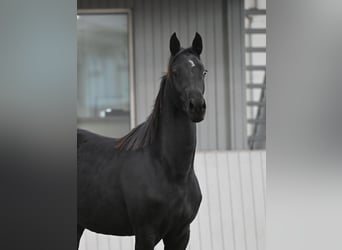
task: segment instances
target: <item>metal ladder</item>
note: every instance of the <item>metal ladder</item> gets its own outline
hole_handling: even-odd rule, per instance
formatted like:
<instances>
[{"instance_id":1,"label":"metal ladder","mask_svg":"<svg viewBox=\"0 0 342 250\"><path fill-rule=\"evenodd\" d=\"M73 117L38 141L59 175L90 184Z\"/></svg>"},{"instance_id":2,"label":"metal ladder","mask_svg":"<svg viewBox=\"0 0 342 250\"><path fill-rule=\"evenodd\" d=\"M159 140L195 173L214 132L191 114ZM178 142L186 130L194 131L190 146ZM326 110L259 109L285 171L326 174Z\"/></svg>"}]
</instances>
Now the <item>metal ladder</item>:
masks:
<instances>
[{"instance_id":1,"label":"metal ladder","mask_svg":"<svg viewBox=\"0 0 342 250\"><path fill-rule=\"evenodd\" d=\"M246 65L246 72L249 72L250 78L248 83L246 82L246 90L249 91L249 95L253 97L256 92L260 93L259 100L247 100L247 118L247 126L252 126L252 133L248 133L248 143L249 149L265 149L266 145L266 65L254 65L252 59L252 53L266 53L266 47L256 47L252 46L252 35L257 34L266 34L266 27L262 27L254 28L252 26L253 17L258 15L259 16L266 16L266 10L253 8L245 10L245 17L249 20L248 25L245 29L246 36L249 40L249 45L245 47L245 55L249 57L250 60L249 65ZM255 83L253 80L253 72L257 71L262 71L264 75L262 83ZM255 106L258 109L255 113Z\"/></svg>"}]
</instances>

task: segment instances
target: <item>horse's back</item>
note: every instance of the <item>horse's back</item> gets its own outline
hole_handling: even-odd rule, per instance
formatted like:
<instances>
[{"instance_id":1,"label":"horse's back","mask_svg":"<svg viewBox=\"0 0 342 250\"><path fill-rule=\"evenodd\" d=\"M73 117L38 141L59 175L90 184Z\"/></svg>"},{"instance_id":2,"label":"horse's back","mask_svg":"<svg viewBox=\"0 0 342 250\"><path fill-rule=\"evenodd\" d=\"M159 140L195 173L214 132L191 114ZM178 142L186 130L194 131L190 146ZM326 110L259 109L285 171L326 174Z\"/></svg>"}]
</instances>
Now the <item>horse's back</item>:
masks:
<instances>
[{"instance_id":1,"label":"horse's back","mask_svg":"<svg viewBox=\"0 0 342 250\"><path fill-rule=\"evenodd\" d=\"M88 143L100 143L104 144L104 143L108 144L112 144L114 147L118 139L103 136L83 129L77 129L77 148L79 148Z\"/></svg>"},{"instance_id":2,"label":"horse's back","mask_svg":"<svg viewBox=\"0 0 342 250\"><path fill-rule=\"evenodd\" d=\"M101 158L103 164L104 162L112 160L113 156L115 156L117 152L116 146L117 142L117 139L107 137L87 131L88 130L78 129L77 132L77 147L78 161L78 165L81 166L79 163L83 163L96 161Z\"/></svg>"}]
</instances>

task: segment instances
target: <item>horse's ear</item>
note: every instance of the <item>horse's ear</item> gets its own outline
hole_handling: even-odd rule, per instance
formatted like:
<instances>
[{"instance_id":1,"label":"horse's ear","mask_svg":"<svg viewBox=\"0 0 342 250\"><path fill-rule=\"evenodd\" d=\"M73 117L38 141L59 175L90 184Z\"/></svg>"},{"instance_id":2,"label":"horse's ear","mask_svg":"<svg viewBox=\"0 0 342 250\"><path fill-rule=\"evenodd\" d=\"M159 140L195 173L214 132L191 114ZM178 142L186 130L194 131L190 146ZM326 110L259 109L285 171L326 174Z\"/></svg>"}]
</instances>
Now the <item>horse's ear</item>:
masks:
<instances>
[{"instance_id":1,"label":"horse's ear","mask_svg":"<svg viewBox=\"0 0 342 250\"><path fill-rule=\"evenodd\" d=\"M202 52L203 47L202 40L201 36L196 32L195 38L194 39L192 43L192 48L195 53L199 56Z\"/></svg>"},{"instance_id":2,"label":"horse's ear","mask_svg":"<svg viewBox=\"0 0 342 250\"><path fill-rule=\"evenodd\" d=\"M180 43L177 37L175 32L174 32L171 37L170 40L170 51L172 56L173 56L179 52L180 48Z\"/></svg>"}]
</instances>

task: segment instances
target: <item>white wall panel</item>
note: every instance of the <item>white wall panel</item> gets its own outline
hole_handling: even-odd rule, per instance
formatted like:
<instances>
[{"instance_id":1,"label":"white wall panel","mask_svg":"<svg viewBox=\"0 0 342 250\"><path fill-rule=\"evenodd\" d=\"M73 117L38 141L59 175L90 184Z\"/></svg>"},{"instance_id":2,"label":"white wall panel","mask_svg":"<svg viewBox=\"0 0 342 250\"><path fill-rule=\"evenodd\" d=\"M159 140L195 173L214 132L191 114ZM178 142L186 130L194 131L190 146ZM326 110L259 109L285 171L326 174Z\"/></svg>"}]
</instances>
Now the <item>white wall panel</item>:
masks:
<instances>
[{"instance_id":1,"label":"white wall panel","mask_svg":"<svg viewBox=\"0 0 342 250\"><path fill-rule=\"evenodd\" d=\"M228 151L213 151L209 152L197 152L195 160L195 171L200 183L203 196L203 200L198 215L195 220L191 225L191 234L188 249L195 250L265 250L265 188L266 154L264 151L244 151L240 152ZM119 237L96 234L86 230L81 240L80 247L81 250L134 250L134 237ZM163 250L163 245L161 241L155 250Z\"/></svg>"}]
</instances>

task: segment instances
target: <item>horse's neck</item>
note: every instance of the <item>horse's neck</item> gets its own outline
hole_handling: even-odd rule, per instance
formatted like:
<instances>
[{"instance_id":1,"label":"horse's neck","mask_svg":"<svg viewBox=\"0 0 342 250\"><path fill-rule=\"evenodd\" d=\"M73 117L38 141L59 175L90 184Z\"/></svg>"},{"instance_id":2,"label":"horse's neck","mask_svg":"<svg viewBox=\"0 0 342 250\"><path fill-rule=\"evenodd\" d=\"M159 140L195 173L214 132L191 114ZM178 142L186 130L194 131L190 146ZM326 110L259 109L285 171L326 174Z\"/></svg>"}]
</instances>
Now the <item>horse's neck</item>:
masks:
<instances>
[{"instance_id":1,"label":"horse's neck","mask_svg":"<svg viewBox=\"0 0 342 250\"><path fill-rule=\"evenodd\" d=\"M192 170L196 144L196 125L190 121L186 114L182 111L176 111L170 100L164 98L162 105L160 125L160 142L161 146L160 150L162 158L171 177L175 178L177 180L186 180Z\"/></svg>"}]
</instances>

